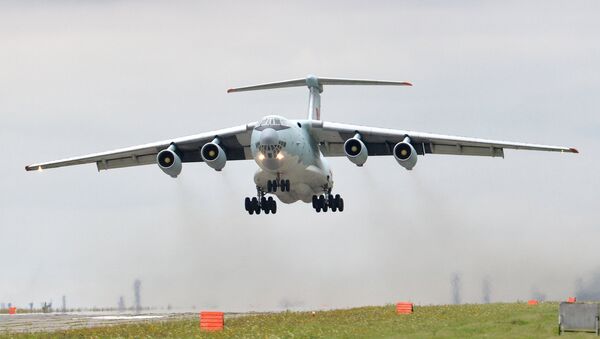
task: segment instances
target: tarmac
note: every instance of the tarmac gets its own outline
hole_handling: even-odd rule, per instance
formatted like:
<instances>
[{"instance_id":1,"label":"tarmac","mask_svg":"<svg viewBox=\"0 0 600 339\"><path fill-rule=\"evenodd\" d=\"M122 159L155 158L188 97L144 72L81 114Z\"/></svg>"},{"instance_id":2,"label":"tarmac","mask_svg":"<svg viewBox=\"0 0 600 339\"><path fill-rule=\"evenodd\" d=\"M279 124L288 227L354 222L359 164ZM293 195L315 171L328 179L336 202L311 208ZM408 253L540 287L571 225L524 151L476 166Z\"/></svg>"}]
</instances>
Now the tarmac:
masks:
<instances>
[{"instance_id":1,"label":"tarmac","mask_svg":"<svg viewBox=\"0 0 600 339\"><path fill-rule=\"evenodd\" d=\"M193 313L189 312L183 313L166 313L154 312L138 314L113 312L75 312L71 313L19 313L12 315L4 314L0 314L0 334L20 332L48 332L79 328L83 328L131 323L148 322L157 322L170 320L191 319L198 319L198 312Z\"/></svg>"}]
</instances>

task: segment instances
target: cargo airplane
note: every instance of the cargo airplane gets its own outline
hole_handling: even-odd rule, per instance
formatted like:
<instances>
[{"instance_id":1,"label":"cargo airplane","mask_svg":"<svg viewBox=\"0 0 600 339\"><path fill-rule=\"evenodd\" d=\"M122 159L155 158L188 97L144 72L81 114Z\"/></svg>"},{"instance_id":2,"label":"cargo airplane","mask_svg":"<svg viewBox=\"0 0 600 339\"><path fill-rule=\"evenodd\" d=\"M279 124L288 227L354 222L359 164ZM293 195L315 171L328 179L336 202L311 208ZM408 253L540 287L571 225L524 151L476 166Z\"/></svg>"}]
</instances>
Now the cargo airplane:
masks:
<instances>
[{"instance_id":1,"label":"cargo airplane","mask_svg":"<svg viewBox=\"0 0 600 339\"><path fill-rule=\"evenodd\" d=\"M370 156L392 156L398 164L410 171L417 163L418 155L436 154L504 157L504 149L512 149L579 153L575 148L490 140L384 128L380 128L321 121L321 96L324 86L335 85L368 85L413 86L407 82L308 77L304 78L229 89L227 93L279 88L306 86L309 92L308 111L307 119L294 120L275 115L267 115L259 121L235 127L110 151L25 166L28 171L91 163L95 163L99 171L134 166L155 164L165 173L174 178L181 174L183 163L203 162L217 171L221 171L228 161L254 160L259 168L253 176L257 195L245 198L245 210L250 214L274 214L278 211L275 196L282 202L287 204L299 201L310 203L316 212L344 211L344 201L340 194L333 194L334 179L326 157L344 156L357 166L363 166Z\"/></svg>"}]
</instances>

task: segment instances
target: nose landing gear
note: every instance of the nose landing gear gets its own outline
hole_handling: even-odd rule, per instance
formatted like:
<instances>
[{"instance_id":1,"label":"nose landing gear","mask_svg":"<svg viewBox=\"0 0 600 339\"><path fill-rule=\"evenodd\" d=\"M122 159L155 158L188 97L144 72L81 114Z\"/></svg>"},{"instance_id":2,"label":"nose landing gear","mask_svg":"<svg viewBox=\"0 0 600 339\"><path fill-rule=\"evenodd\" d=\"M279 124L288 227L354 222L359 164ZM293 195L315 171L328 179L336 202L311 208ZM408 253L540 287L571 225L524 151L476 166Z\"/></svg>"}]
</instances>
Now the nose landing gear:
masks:
<instances>
[{"instance_id":1,"label":"nose landing gear","mask_svg":"<svg viewBox=\"0 0 600 339\"><path fill-rule=\"evenodd\" d=\"M251 197L253 198L245 197L245 209L250 215L255 214L259 215L262 211L266 214L270 213L275 214L277 211L277 205L275 200L271 197L265 197L265 192L259 187L257 187L257 197Z\"/></svg>"},{"instance_id":2,"label":"nose landing gear","mask_svg":"<svg viewBox=\"0 0 600 339\"><path fill-rule=\"evenodd\" d=\"M287 180L268 180L267 183L267 192L269 193L276 192L278 188L283 192L289 192L290 190L290 181L286 179Z\"/></svg>"}]
</instances>

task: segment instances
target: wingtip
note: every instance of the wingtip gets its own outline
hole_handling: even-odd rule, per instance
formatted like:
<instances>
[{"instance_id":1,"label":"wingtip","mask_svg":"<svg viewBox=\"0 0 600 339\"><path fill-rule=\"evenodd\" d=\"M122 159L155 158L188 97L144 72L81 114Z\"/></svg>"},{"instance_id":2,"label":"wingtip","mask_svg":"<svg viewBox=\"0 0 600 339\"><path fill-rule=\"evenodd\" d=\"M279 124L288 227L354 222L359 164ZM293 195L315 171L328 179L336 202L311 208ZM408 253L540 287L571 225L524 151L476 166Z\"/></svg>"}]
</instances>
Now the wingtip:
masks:
<instances>
[{"instance_id":1,"label":"wingtip","mask_svg":"<svg viewBox=\"0 0 600 339\"><path fill-rule=\"evenodd\" d=\"M31 166L27 165L29 166L25 166L25 170L27 171L31 171L34 170Z\"/></svg>"},{"instance_id":2,"label":"wingtip","mask_svg":"<svg viewBox=\"0 0 600 339\"><path fill-rule=\"evenodd\" d=\"M569 148L570 152L578 154L580 152L575 148Z\"/></svg>"},{"instance_id":3,"label":"wingtip","mask_svg":"<svg viewBox=\"0 0 600 339\"><path fill-rule=\"evenodd\" d=\"M407 86L411 86L412 88L413 84L410 82L405 82L404 85Z\"/></svg>"},{"instance_id":4,"label":"wingtip","mask_svg":"<svg viewBox=\"0 0 600 339\"><path fill-rule=\"evenodd\" d=\"M227 93L235 92L234 91L234 89L232 88L228 89L227 88Z\"/></svg>"}]
</instances>

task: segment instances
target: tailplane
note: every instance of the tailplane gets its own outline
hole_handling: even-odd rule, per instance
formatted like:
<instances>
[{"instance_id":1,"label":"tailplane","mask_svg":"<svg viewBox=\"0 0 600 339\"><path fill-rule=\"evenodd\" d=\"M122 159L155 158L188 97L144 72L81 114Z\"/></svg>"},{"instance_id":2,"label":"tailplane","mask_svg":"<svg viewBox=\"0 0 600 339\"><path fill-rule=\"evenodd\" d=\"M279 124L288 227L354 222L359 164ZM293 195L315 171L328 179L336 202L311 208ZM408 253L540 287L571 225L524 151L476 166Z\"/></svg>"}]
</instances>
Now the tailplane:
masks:
<instances>
[{"instance_id":1,"label":"tailplane","mask_svg":"<svg viewBox=\"0 0 600 339\"><path fill-rule=\"evenodd\" d=\"M303 79L296 79L278 82L268 83L250 86L227 89L228 93L279 88L308 86L309 91L308 120L320 120L320 93L323 93L323 85L371 85L394 86L412 86L412 84L408 82L387 81L377 80L348 79L334 78L320 78L310 75Z\"/></svg>"}]
</instances>

